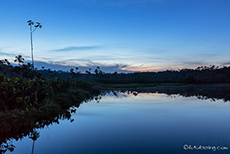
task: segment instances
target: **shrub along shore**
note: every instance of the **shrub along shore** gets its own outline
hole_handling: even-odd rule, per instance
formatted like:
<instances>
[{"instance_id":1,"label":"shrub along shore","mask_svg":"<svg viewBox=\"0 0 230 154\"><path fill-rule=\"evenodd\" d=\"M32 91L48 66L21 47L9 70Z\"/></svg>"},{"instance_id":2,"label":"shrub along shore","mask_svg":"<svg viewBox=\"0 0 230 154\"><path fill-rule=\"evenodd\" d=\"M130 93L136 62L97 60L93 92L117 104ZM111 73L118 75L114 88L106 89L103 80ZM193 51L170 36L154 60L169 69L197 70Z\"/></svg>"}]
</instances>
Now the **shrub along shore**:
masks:
<instances>
[{"instance_id":1,"label":"shrub along shore","mask_svg":"<svg viewBox=\"0 0 230 154\"><path fill-rule=\"evenodd\" d=\"M11 122L12 126L4 126L0 128L0 132L9 132L16 129L13 127L23 127L23 125L29 126L33 126L37 121L41 120L54 117L65 111L72 106L76 105L77 106L82 102L95 96L99 95L101 91L94 84L86 82L74 80L75 79L53 79L41 77L36 77L33 79L17 78L15 77L11 78L4 75L0 73L0 124L3 125Z\"/></svg>"}]
</instances>

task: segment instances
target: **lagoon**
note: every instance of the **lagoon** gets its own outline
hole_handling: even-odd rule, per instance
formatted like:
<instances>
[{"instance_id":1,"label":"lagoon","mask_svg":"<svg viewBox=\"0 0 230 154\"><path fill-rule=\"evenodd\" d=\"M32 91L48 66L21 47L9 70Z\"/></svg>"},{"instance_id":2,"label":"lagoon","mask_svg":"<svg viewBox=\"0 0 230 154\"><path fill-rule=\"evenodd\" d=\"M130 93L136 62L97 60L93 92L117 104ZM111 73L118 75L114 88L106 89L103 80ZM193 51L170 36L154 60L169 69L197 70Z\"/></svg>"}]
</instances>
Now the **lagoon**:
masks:
<instances>
[{"instance_id":1,"label":"lagoon","mask_svg":"<svg viewBox=\"0 0 230 154\"><path fill-rule=\"evenodd\" d=\"M15 146L13 153L8 150L6 153L21 154L33 153L36 154L91 154L148 154L167 154L178 153L182 154L199 153L230 153L230 125L229 121L230 117L230 102L223 98L217 96L213 98L199 94L188 94L184 95L171 87L168 91L160 90L147 90L117 91L109 92L102 96L99 102L92 100L82 104L76 109L76 113L72 113L69 120L63 119L59 119L59 124L55 123L44 128L39 128L33 131L38 132L37 139L27 135L21 140L12 139L7 142ZM202 91L203 89L199 89L195 91Z\"/></svg>"}]
</instances>

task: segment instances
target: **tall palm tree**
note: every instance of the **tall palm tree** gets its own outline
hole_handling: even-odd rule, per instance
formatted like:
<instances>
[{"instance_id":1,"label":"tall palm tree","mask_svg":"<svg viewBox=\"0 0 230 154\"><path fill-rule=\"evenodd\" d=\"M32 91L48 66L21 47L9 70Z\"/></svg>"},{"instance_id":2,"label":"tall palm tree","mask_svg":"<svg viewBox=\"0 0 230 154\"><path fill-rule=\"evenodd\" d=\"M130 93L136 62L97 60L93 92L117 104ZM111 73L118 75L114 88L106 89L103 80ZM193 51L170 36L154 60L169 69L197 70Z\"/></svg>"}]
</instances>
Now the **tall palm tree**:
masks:
<instances>
[{"instance_id":1,"label":"tall palm tree","mask_svg":"<svg viewBox=\"0 0 230 154\"><path fill-rule=\"evenodd\" d=\"M34 65L33 50L33 44L32 35L34 31L38 28L42 28L42 27L41 23L37 22L36 22L35 26L34 23L32 20L28 20L27 22L30 27L30 31L31 45L31 52L32 62L32 66L34 69ZM33 25L34 26L34 30L33 27Z\"/></svg>"}]
</instances>

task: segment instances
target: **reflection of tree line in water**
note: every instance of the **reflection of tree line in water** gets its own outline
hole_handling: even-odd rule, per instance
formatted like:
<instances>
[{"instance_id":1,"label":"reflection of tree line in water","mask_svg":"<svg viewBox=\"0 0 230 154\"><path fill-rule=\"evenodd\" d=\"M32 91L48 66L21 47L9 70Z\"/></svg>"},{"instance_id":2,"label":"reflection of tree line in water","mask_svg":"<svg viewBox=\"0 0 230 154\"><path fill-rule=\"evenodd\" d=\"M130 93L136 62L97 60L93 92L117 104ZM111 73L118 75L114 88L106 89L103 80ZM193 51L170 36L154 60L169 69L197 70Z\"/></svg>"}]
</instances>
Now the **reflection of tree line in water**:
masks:
<instances>
[{"instance_id":1,"label":"reflection of tree line in water","mask_svg":"<svg viewBox=\"0 0 230 154\"><path fill-rule=\"evenodd\" d=\"M20 138L20 140L27 136L31 139L33 140L33 143L32 152L34 148L34 140L35 141L39 138L40 134L38 130L50 125L51 124L59 124L59 120L63 120L66 119L71 121L69 122L73 122L73 119L71 119L71 111L72 113L74 112L75 114L76 110L71 109L73 110L67 111L66 111L58 116L51 119L47 119L35 121L37 122L31 126L29 125L25 122L24 127L22 128L13 128L14 131L9 132L7 133L1 132L0 135L1 136L0 141L1 145L0 152L3 153L4 153L9 150L10 151L14 151L15 146L13 145L12 141L14 138L17 142ZM21 123L18 125L21 126L22 125L19 117L17 117L18 121L14 121L14 125L17 126L16 122L17 124L17 122ZM8 124L5 123L5 127L6 127L12 124L12 122L8 121Z\"/></svg>"},{"instance_id":2,"label":"reflection of tree line in water","mask_svg":"<svg viewBox=\"0 0 230 154\"><path fill-rule=\"evenodd\" d=\"M2 154L8 151L9 150L11 152L13 152L15 148L15 147L12 142L12 139L8 139L10 140L5 141L1 144L0 151ZM33 154L34 150L35 141L40 137L40 133L35 129L33 131L28 134L29 138L33 140L32 149L32 150L31 154Z\"/></svg>"},{"instance_id":3,"label":"reflection of tree line in water","mask_svg":"<svg viewBox=\"0 0 230 154\"><path fill-rule=\"evenodd\" d=\"M210 86L211 85L203 86L198 85L194 86L186 85L188 86L166 86L146 87L140 88L122 89L111 90L105 91L100 95L96 97L90 99L89 101L94 100L98 103L103 96L109 93L117 96L121 93L130 94L136 96L140 93L160 93L169 95L179 95L185 97L196 97L200 99L210 99L214 101L220 99L225 102L230 100L230 86L214 86L216 85ZM15 147L12 142L13 139L17 140L22 139L27 136L33 140L32 148L32 152L33 152L35 141L39 138L40 134L38 130L43 128L52 124L59 124L59 120L69 120L71 123L75 120L71 118L71 114L76 113L76 108L72 107L71 108L57 116L50 119L44 119L38 120L32 119L36 121L34 121L33 125L28 125L23 119L23 121L19 119L15 119L14 124L15 128L11 129L15 131L13 131L6 133L2 130L9 128L7 127L12 126L12 121L5 121L1 123L1 130L0 134L1 138L0 137L1 148L0 152L4 153L8 150L13 151ZM22 126L22 124L16 124L18 123L22 123L25 122L24 127L18 128L16 126ZM80 105L79 103L76 107L78 108Z\"/></svg>"},{"instance_id":4,"label":"reflection of tree line in water","mask_svg":"<svg viewBox=\"0 0 230 154\"><path fill-rule=\"evenodd\" d=\"M115 90L111 92L116 96L120 93L125 93L132 94L135 96L136 96L140 93L160 93L170 95L168 96L175 95L179 95L185 97L196 97L199 99L205 100L206 99L210 99L213 101L218 100L222 100L225 102L230 101L230 85L194 85L185 85L181 86L159 86L151 87L135 88L131 88L128 90L125 89Z\"/></svg>"},{"instance_id":5,"label":"reflection of tree line in water","mask_svg":"<svg viewBox=\"0 0 230 154\"><path fill-rule=\"evenodd\" d=\"M12 122L13 121L9 121L6 119L0 119L1 123L0 134L0 152L3 154L8 151L9 151L13 152L15 148L16 148L12 142L15 138L16 141L21 140L28 136L32 141L33 139L32 150L32 154L34 150L35 141L40 137L40 134L39 129L42 129L49 126L50 125L55 124L59 124L60 120L67 120L71 122L75 121L74 120L71 116L76 113L77 109L80 105L81 103L72 107L58 115L58 116L46 119L30 119L24 120L29 117L17 117L13 122L13 128L11 128L11 131L5 131L11 127L12 127ZM94 97L89 99L84 102L95 100L98 104L102 96L96 96ZM27 121L33 121L32 125Z\"/></svg>"}]
</instances>

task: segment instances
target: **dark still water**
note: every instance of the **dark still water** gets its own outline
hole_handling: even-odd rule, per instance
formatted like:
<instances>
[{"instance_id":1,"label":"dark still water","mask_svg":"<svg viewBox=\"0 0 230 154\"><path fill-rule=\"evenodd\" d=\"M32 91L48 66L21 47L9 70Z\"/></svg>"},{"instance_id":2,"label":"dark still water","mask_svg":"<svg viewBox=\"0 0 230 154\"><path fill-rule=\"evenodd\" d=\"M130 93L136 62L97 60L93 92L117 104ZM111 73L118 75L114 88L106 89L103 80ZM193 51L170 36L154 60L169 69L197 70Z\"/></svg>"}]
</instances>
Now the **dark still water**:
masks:
<instances>
[{"instance_id":1,"label":"dark still water","mask_svg":"<svg viewBox=\"0 0 230 154\"><path fill-rule=\"evenodd\" d=\"M72 114L73 123L68 120L60 120L60 123L51 125L42 129L37 129L37 138L33 141L31 137L27 136L17 142L13 139L7 142L14 144L15 148L12 153L17 154L29 154L32 152L35 154L122 154L165 154L216 153L230 153L230 101L224 102L222 99L213 101L212 99L199 99L196 97L183 97L179 95L169 95L157 92L153 93L148 92L142 93L118 93L116 96L111 93L104 95L99 103L92 101L81 104L76 113ZM193 149L195 145L198 149ZM11 153L9 150L5 153Z\"/></svg>"}]
</instances>

